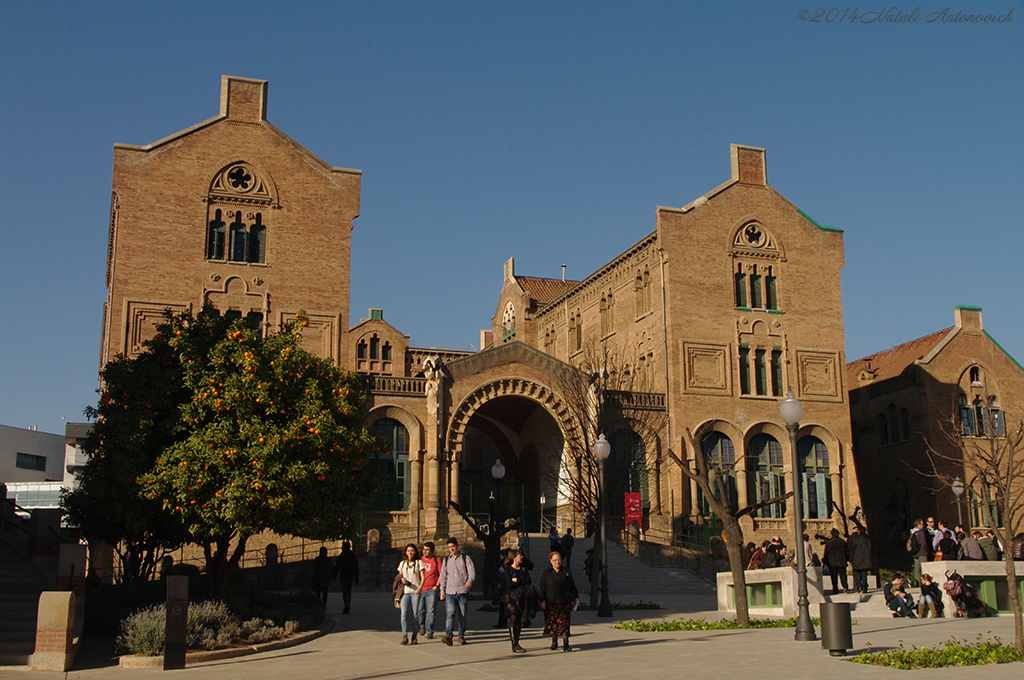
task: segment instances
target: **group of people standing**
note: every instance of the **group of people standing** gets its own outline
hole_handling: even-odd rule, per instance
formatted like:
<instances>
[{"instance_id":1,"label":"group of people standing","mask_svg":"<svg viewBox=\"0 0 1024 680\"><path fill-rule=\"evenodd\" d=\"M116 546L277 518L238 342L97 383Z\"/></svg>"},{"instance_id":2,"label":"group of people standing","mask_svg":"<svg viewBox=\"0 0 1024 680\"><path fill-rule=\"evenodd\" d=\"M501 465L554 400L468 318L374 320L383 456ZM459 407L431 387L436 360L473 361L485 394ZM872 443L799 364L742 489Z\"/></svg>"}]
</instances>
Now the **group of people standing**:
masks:
<instances>
[{"instance_id":1,"label":"group of people standing","mask_svg":"<svg viewBox=\"0 0 1024 680\"><path fill-rule=\"evenodd\" d=\"M418 644L418 635L433 639L436 601L445 601L446 617L444 645L466 644L466 617L469 594L476 579L476 571L473 561L460 550L457 538L451 537L447 542L449 555L442 560L434 556L434 544L427 541L420 550L415 544L407 545L397 569L394 585L396 605L401 611L401 645ZM568 567L563 565L562 551L552 551L549 556L550 565L541 575L539 586L535 587L529 570L534 566L520 549L509 549L505 554L500 574L504 588L500 601L513 653L522 653L526 651L519 643L522 629L536 614L538 608L544 612L545 624L544 635L552 638L551 649L556 650L561 637L563 651L573 651L569 643L571 614L579 604L579 594Z\"/></svg>"},{"instance_id":2,"label":"group of people standing","mask_svg":"<svg viewBox=\"0 0 1024 680\"><path fill-rule=\"evenodd\" d=\"M979 529L969 533L960 524L951 530L943 520L938 522L931 516L926 520L918 519L907 543L907 548L914 560L913 577L916 583L921 583L924 562L943 560L984 560L995 561L1003 558L1004 548L994 532L990 529L983 534ZM1014 548L1018 542L1015 538Z\"/></svg>"}]
</instances>

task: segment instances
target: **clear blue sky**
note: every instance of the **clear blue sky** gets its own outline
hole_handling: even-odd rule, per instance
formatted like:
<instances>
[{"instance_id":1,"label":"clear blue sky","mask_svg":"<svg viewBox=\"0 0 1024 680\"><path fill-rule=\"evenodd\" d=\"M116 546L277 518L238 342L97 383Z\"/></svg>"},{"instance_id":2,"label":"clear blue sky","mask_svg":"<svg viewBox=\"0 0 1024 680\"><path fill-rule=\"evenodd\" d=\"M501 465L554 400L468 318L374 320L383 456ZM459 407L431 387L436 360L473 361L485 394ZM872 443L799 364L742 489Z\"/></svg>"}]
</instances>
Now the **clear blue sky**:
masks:
<instances>
[{"instance_id":1,"label":"clear blue sky","mask_svg":"<svg viewBox=\"0 0 1024 680\"><path fill-rule=\"evenodd\" d=\"M1005 14L1014 4L1001 1L920 3L917 23L812 22L817 5L808 3L500 2L5 2L0 27L0 175L5 199L0 214L0 423L63 433L61 417L81 421L83 407L94 402L104 286L113 143L147 144L218 114L221 73L269 80L268 120L332 165L362 169L362 212L353 230L352 323L376 306L418 346L467 348L495 312L505 259L514 255L519 274L557 277L564 262L569 279L585 276L654 229L656 205L681 206L730 178L729 143L766 147L769 182L818 222L845 229L846 266L842 275L849 361L952 325L954 304L981 305L986 329L1020 362L1024 358L1024 8L1015 8L1011 23L968 24L926 20L941 9Z\"/></svg>"}]
</instances>

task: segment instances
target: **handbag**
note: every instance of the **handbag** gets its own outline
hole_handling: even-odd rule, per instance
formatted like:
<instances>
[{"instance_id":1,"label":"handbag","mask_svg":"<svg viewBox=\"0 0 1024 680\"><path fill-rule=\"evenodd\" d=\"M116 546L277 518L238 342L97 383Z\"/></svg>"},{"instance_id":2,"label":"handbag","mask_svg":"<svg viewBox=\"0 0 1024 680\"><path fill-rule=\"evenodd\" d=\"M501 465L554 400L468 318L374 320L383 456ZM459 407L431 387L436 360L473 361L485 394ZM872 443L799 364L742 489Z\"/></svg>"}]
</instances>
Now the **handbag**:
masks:
<instances>
[{"instance_id":1,"label":"handbag","mask_svg":"<svg viewBox=\"0 0 1024 680\"><path fill-rule=\"evenodd\" d=\"M942 561L943 559L943 554L941 550L937 551L936 552L933 561Z\"/></svg>"}]
</instances>

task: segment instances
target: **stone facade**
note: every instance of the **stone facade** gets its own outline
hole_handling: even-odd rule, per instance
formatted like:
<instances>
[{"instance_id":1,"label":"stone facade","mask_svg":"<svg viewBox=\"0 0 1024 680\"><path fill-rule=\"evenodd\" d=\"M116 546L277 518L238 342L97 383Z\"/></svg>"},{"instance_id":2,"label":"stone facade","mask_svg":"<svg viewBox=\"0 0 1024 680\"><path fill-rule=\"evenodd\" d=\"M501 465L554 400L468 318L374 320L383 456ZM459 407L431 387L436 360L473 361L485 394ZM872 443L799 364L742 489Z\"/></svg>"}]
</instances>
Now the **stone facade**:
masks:
<instances>
[{"instance_id":1,"label":"stone facade","mask_svg":"<svg viewBox=\"0 0 1024 680\"><path fill-rule=\"evenodd\" d=\"M849 363L847 370L850 393L852 426L856 437L855 459L865 507L873 509L868 515L868 524L877 552L902 557L905 553L904 544L915 519L933 516L948 523L988 528L979 507L979 488L973 484L971 469L943 458L959 456L945 434L953 426L961 428L967 437L981 443L986 435L1012 433L1024 410L1024 370L984 329L980 307L956 306L954 326ZM958 505L949 483L957 475L969 487ZM939 456L928 456L928 444L935 448Z\"/></svg>"},{"instance_id":2,"label":"stone facade","mask_svg":"<svg viewBox=\"0 0 1024 680\"><path fill-rule=\"evenodd\" d=\"M302 308L313 318L304 346L366 376L370 394L365 423L392 441L393 451L374 462L394 483L365 514L364 530L380 529L383 541L421 540L466 531L451 503L478 517L489 512L492 492L503 516L518 516L534 531L541 528L541 509L562 528L583 523L557 473L574 441L595 436L579 418L579 405L558 376L613 376L619 417L603 432L633 457L628 489L642 493L645 537L664 542L706 524L708 513L698 491L680 471L705 454L727 479L730 505L742 507L802 486L809 533L825 532L860 505L876 533L892 480L879 487L888 451L867 453L881 399L907 411L912 425L930 423L947 410L956 387L973 399L969 368L978 367L1004 407L1020 407L1020 368L986 336L970 308L959 309L956 333L907 373L886 375L846 371L840 277L844 259L842 230L818 224L768 184L765 150L733 144L729 180L682 207L657 207L652 230L638 229L635 244L580 281L522 276L511 258L505 264L497 304L480 353L418 349L377 310L349 329L350 230L359 210L360 171L331 167L266 122L267 82L224 76L219 116L146 147L116 145L101 362L120 352L137 353L165 308L195 311L204 301L271 332ZM749 540L792 532L793 505L787 502L763 508L742 520ZM779 400L791 389L805 406L797 437L801 469L792 470L788 435L779 415ZM496 488L490 472L497 458L506 470L503 486ZM914 490L921 481L909 473L901 480ZM856 430L862 453L853 456ZM687 432L704 452L692 451Z\"/></svg>"},{"instance_id":3,"label":"stone facade","mask_svg":"<svg viewBox=\"0 0 1024 680\"><path fill-rule=\"evenodd\" d=\"M303 346L340 362L349 316L350 231L359 210L360 172L328 165L266 121L267 81L223 76L218 116L148 146L115 145L107 272L108 297L104 310L100 365L119 353L137 354L166 309L197 311L207 301L223 313L241 316L254 325L273 331L302 308L311 316L310 331L304 335Z\"/></svg>"}]
</instances>

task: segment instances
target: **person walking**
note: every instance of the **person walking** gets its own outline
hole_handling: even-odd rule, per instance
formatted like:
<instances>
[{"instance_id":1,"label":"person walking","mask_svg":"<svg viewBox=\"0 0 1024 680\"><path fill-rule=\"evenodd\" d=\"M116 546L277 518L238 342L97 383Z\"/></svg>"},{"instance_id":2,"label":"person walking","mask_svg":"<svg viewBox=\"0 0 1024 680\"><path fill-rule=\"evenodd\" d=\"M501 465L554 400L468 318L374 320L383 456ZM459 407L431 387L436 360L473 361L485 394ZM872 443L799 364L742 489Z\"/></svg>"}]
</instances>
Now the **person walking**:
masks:
<instances>
[{"instance_id":1,"label":"person walking","mask_svg":"<svg viewBox=\"0 0 1024 680\"><path fill-rule=\"evenodd\" d=\"M442 563L439 584L440 600L445 601L446 613L446 634L443 641L448 646L452 646L454 626L457 611L458 627L458 644L466 644L465 638L467 619L468 596L476 577L475 567L472 560L460 552L456 537L450 537L447 542L449 554Z\"/></svg>"},{"instance_id":2,"label":"person walking","mask_svg":"<svg viewBox=\"0 0 1024 680\"><path fill-rule=\"evenodd\" d=\"M860 593L868 593L868 581L867 576L872 566L872 548L870 540L865 531L855 526L847 543L850 564L853 571L853 589Z\"/></svg>"},{"instance_id":3,"label":"person walking","mask_svg":"<svg viewBox=\"0 0 1024 680\"><path fill-rule=\"evenodd\" d=\"M571 527L567 528L565 536L561 540L561 550L563 557L563 564L567 570L571 569L570 565L572 552L575 540L572 531Z\"/></svg>"},{"instance_id":4,"label":"person walking","mask_svg":"<svg viewBox=\"0 0 1024 680\"><path fill-rule=\"evenodd\" d=\"M522 551L518 549L514 549L509 552L508 561L503 575L506 584L507 602L506 607L509 632L513 653L523 653L527 651L518 644L524 619L529 619L536 613L537 599L536 590L531 586L532 580L528 570L532 565L526 559Z\"/></svg>"},{"instance_id":5,"label":"person walking","mask_svg":"<svg viewBox=\"0 0 1024 680\"><path fill-rule=\"evenodd\" d=\"M402 637L400 645L417 644L419 599L422 591L424 566L419 557L419 550L415 544L410 543L405 547L403 560L398 564L398 571L401 576L403 587L403 592L400 602L401 624ZM411 627L411 641L409 633Z\"/></svg>"},{"instance_id":6,"label":"person walking","mask_svg":"<svg viewBox=\"0 0 1024 680\"><path fill-rule=\"evenodd\" d=\"M552 637L551 650L556 650L559 636L563 638L563 651L571 652L573 648L569 645L571 613L579 604L579 594L571 573L562 566L562 557L560 551L552 551L549 556L551 566L544 571L541 578L539 590L540 606L544 611L545 625L544 634Z\"/></svg>"},{"instance_id":7,"label":"person walking","mask_svg":"<svg viewBox=\"0 0 1024 680\"><path fill-rule=\"evenodd\" d=\"M846 541L842 539L838 530L834 527L831 531L831 537L824 545L822 560L828 567L832 585L832 595L838 594L840 583L844 592L849 593L846 571L848 563L848 547Z\"/></svg>"},{"instance_id":8,"label":"person walking","mask_svg":"<svg viewBox=\"0 0 1024 680\"><path fill-rule=\"evenodd\" d=\"M326 547L320 547L318 556L313 560L312 567L313 572L312 577L312 585L315 590L321 597L324 604L327 604L329 588L333 578L333 571Z\"/></svg>"},{"instance_id":9,"label":"person walking","mask_svg":"<svg viewBox=\"0 0 1024 680\"><path fill-rule=\"evenodd\" d=\"M343 614L350 614L352 585L359 583L359 569L358 562L352 549L351 541L343 541L342 549L337 559L334 575L339 578L344 604Z\"/></svg>"},{"instance_id":10,"label":"person walking","mask_svg":"<svg viewBox=\"0 0 1024 680\"><path fill-rule=\"evenodd\" d=\"M424 572L423 585L418 612L419 628L419 633L429 639L433 638L436 613L436 604L438 600L441 560L434 555L435 544L429 541L423 544L421 560L424 566Z\"/></svg>"}]
</instances>

